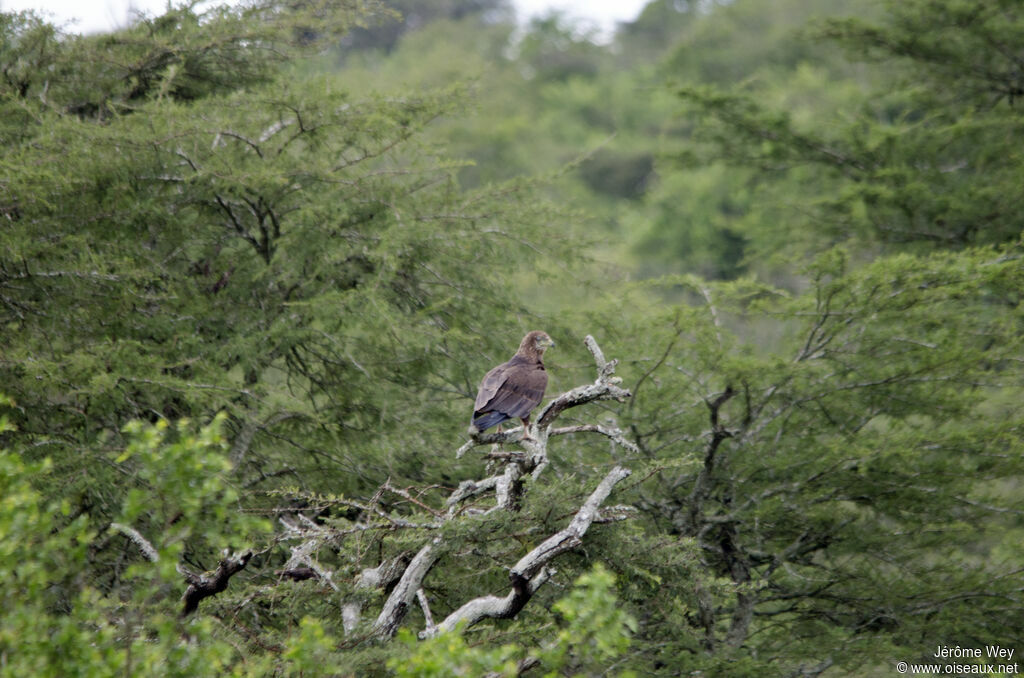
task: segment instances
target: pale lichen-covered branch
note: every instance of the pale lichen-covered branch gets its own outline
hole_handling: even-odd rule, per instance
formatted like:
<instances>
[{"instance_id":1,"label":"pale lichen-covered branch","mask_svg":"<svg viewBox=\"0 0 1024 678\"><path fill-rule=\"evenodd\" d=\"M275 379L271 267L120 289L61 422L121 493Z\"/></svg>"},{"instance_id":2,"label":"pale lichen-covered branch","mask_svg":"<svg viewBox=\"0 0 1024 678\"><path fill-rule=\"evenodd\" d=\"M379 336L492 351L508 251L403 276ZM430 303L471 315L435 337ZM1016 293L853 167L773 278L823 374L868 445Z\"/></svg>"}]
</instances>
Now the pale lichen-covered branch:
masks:
<instances>
[{"instance_id":1,"label":"pale lichen-covered branch","mask_svg":"<svg viewBox=\"0 0 1024 678\"><path fill-rule=\"evenodd\" d=\"M598 515L599 509L617 483L630 475L630 471L622 467L615 467L605 477L577 512L567 527L551 536L520 559L509 571L512 589L505 597L484 596L471 600L445 618L437 627L435 633L453 630L460 622L470 626L486 618L509 618L518 613L537 589L548 579L551 573L547 566L555 557L580 545L585 534ZM428 628L423 635L434 635Z\"/></svg>"},{"instance_id":2,"label":"pale lichen-covered branch","mask_svg":"<svg viewBox=\"0 0 1024 678\"><path fill-rule=\"evenodd\" d=\"M410 559L408 554L387 560L375 568L363 569L353 582L355 589L391 589L372 626L372 635L385 639L393 637L416 602L422 610L425 626L420 635L425 637L452 630L461 624L471 625L488 618L512 618L525 606L537 590L556 573L550 564L559 556L579 546L592 524L621 521L633 515L632 506L601 507L617 484L631 474L623 465L612 468L582 503L567 526L543 540L508 568L511 590L504 595L483 595L472 598L435 624L424 583L448 546L443 527L453 521L474 520L497 511L518 512L526 492L525 477L530 475L536 480L548 464L548 442L556 436L594 433L635 454L637 447L613 422L554 427L554 423L564 411L593 402L610 400L623 401L631 395L614 375L617 360L607 360L594 338L588 336L584 342L596 361L597 375L595 381L559 394L540 410L525 439L522 430L476 435L456 451L458 456L475 447L489 446L486 458L501 464L494 474L479 480L463 480L444 501L443 508L433 508L424 497L386 483L362 511L364 518L345 530L329 528L303 518L282 521L286 528L285 538L302 540L293 549L287 567L305 566L337 590L332 574L319 564L316 551L328 545L339 549L344 536L372 525L390 530L429 529L433 531ZM348 594L342 605L344 630L350 635L358 628L363 609L362 594ZM378 501L384 493L400 497L410 509L429 517L430 522L419 522L395 515Z\"/></svg>"}]
</instances>

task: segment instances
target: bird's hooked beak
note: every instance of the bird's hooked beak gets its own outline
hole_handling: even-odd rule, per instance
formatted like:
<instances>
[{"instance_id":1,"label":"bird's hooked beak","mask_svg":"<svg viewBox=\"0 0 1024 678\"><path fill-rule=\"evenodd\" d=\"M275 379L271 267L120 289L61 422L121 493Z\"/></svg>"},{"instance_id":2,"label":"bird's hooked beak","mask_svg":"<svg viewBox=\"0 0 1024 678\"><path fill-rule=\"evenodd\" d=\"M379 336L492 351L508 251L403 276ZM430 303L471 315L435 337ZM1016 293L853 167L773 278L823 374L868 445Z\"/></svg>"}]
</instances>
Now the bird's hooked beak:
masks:
<instances>
[{"instance_id":1,"label":"bird's hooked beak","mask_svg":"<svg viewBox=\"0 0 1024 678\"><path fill-rule=\"evenodd\" d=\"M551 339L549 335L540 340L540 344L542 348L550 348L555 346L556 344L553 339Z\"/></svg>"}]
</instances>

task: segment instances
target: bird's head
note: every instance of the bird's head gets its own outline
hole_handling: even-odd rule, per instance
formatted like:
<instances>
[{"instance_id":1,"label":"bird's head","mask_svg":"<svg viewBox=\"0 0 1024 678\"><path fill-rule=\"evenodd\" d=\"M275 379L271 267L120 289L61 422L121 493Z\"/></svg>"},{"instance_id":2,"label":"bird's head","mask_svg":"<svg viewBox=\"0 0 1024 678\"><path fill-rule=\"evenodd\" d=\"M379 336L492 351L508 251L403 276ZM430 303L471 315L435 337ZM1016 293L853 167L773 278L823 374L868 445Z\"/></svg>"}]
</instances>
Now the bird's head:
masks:
<instances>
[{"instance_id":1,"label":"bird's head","mask_svg":"<svg viewBox=\"0 0 1024 678\"><path fill-rule=\"evenodd\" d=\"M546 349L555 346L555 343L548 334L542 331L531 331L524 337L519 350L524 350L537 355L542 355Z\"/></svg>"}]
</instances>

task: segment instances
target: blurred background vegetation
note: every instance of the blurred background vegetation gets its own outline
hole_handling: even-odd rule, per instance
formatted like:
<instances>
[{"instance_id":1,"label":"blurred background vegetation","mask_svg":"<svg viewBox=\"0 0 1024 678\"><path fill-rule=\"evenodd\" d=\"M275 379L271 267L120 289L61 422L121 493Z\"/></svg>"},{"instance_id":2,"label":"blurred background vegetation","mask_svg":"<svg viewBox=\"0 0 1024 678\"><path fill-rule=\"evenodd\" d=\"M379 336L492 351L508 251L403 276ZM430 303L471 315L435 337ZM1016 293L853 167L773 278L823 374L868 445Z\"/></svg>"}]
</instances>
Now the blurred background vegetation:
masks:
<instances>
[{"instance_id":1,"label":"blurred background vegetation","mask_svg":"<svg viewBox=\"0 0 1024 678\"><path fill-rule=\"evenodd\" d=\"M896 661L926 661L937 645L1024 649L1024 496L1022 259L1024 11L1015 0L655 0L608 36L555 12L519 25L505 0L258 0L227 8L186 2L108 35L69 36L32 13L0 13L0 544L0 675L553 675L890 676ZM573 411L574 422L620 426L639 451L580 436L551 442L552 468L530 485L520 513L455 526L424 590L439 616L477 595L506 592L508 566L562 524L612 464L628 465L634 476L614 501L636 508L633 519L597 527L516 619L477 626L461 640L416 640L425 619L412 611L397 642L342 628L342 601L382 602L355 584L360 571L417 548L421 535L386 530L353 537L369 497L392 515L417 516L418 505L378 493L386 480L437 507L458 482L486 474L480 455L456 459L479 379L532 329L545 329L559 344L547 357L550 396L594 379L583 336L594 334L635 396L628 404ZM276 517L299 513L336 534L316 554L339 588L274 576L289 556ZM180 619L181 567L213 571L223 550L254 549L252 563L193 617ZM150 541L159 558L147 558L125 525Z\"/></svg>"}]
</instances>

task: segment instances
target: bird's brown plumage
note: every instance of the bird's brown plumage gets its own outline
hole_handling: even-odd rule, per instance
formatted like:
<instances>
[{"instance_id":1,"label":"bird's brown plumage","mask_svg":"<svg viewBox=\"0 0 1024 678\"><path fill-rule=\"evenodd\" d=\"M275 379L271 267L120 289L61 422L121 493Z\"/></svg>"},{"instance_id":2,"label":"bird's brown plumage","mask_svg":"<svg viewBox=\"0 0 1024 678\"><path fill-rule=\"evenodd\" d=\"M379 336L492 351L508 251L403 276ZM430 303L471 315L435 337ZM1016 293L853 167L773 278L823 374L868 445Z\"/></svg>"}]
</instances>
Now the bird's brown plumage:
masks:
<instances>
[{"instance_id":1,"label":"bird's brown plumage","mask_svg":"<svg viewBox=\"0 0 1024 678\"><path fill-rule=\"evenodd\" d=\"M504 421L515 418L522 420L524 427L528 426L530 412L540 403L546 388L548 377L542 361L544 350L555 344L545 332L531 331L524 337L516 354L508 361L490 370L483 379L475 401L471 433L478 433Z\"/></svg>"}]
</instances>

